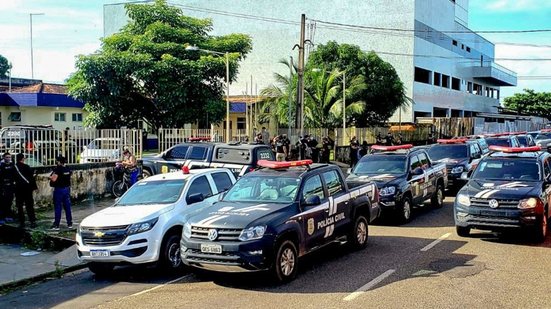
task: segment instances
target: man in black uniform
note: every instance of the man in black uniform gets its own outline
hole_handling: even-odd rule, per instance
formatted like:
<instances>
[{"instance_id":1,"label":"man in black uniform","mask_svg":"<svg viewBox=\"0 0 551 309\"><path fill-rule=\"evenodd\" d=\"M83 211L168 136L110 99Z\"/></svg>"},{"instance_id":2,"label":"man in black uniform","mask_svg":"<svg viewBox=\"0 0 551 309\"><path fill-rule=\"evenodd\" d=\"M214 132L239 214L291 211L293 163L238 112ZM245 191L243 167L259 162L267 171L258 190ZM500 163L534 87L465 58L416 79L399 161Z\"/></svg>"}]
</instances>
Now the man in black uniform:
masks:
<instances>
[{"instance_id":1,"label":"man in black uniform","mask_svg":"<svg viewBox=\"0 0 551 309\"><path fill-rule=\"evenodd\" d=\"M320 163L329 163L330 157L330 151L332 147L332 144L329 138L327 137L323 137L322 140L322 150Z\"/></svg>"},{"instance_id":2,"label":"man in black uniform","mask_svg":"<svg viewBox=\"0 0 551 309\"><path fill-rule=\"evenodd\" d=\"M392 146L394 143L394 138L391 133L392 132L388 132L386 137L385 138L385 145L388 146Z\"/></svg>"},{"instance_id":3,"label":"man in black uniform","mask_svg":"<svg viewBox=\"0 0 551 309\"><path fill-rule=\"evenodd\" d=\"M53 230L59 230L59 226L61 218L62 206L65 211L67 226L70 230L72 227L72 219L70 195L70 190L71 170L66 165L66 159L62 156L56 157L57 165L50 177L50 184L54 189L53 197L54 201L55 217L54 222L51 228Z\"/></svg>"},{"instance_id":4,"label":"man in black uniform","mask_svg":"<svg viewBox=\"0 0 551 309\"><path fill-rule=\"evenodd\" d=\"M25 164L25 155L19 152L16 156L16 163L14 166L16 171L15 176L16 187L15 192L16 203L20 225L21 229L25 227L25 215L23 209L23 205L25 205L25 209L31 225L31 229L36 227L36 218L34 208L33 190L37 190L37 187L32 170L29 165Z\"/></svg>"},{"instance_id":5,"label":"man in black uniform","mask_svg":"<svg viewBox=\"0 0 551 309\"><path fill-rule=\"evenodd\" d=\"M0 185L2 186L0 189L0 195L1 199L0 204L0 224L4 224L4 221L13 222L13 218L12 207L14 197L15 185L15 170L14 165L12 161L11 154L7 152L3 154L3 159L0 163Z\"/></svg>"},{"instance_id":6,"label":"man in black uniform","mask_svg":"<svg viewBox=\"0 0 551 309\"><path fill-rule=\"evenodd\" d=\"M318 163L319 161L319 151L317 147L318 143L318 141L313 136L309 136L307 144L308 146L311 150L311 157L314 163Z\"/></svg>"},{"instance_id":7,"label":"man in black uniform","mask_svg":"<svg viewBox=\"0 0 551 309\"><path fill-rule=\"evenodd\" d=\"M358 141L357 140L356 136L353 136L350 142L350 162L351 160L350 167L352 168L355 166L358 161L358 153L360 146Z\"/></svg>"}]
</instances>

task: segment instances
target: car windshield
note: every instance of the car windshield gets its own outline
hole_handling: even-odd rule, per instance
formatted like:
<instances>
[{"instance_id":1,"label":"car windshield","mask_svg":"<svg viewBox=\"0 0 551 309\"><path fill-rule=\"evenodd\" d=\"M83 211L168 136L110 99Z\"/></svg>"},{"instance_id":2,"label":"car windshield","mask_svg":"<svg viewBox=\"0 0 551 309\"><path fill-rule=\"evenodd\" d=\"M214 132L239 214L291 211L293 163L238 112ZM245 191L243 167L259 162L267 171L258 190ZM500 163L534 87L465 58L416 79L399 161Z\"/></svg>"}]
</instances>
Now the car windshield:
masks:
<instances>
[{"instance_id":1,"label":"car windshield","mask_svg":"<svg viewBox=\"0 0 551 309\"><path fill-rule=\"evenodd\" d=\"M521 146L526 147L527 145L527 137L525 136L517 136L517 140L518 140Z\"/></svg>"},{"instance_id":2,"label":"car windshield","mask_svg":"<svg viewBox=\"0 0 551 309\"><path fill-rule=\"evenodd\" d=\"M510 146L509 141L509 139L499 138L490 138L486 139L486 141L489 146L501 146L508 147Z\"/></svg>"},{"instance_id":3,"label":"car windshield","mask_svg":"<svg viewBox=\"0 0 551 309\"><path fill-rule=\"evenodd\" d=\"M436 145L428 149L428 153L431 159L437 161L444 159L460 159L468 157L467 149L467 145L463 144L461 145Z\"/></svg>"},{"instance_id":4,"label":"car windshield","mask_svg":"<svg viewBox=\"0 0 551 309\"><path fill-rule=\"evenodd\" d=\"M353 172L353 173L358 175L377 174L387 173L392 174L404 174L406 171L406 161L407 161L405 156L383 155L370 155L358 163Z\"/></svg>"},{"instance_id":5,"label":"car windshield","mask_svg":"<svg viewBox=\"0 0 551 309\"><path fill-rule=\"evenodd\" d=\"M186 183L186 180L182 179L176 180L169 180L149 181L145 180L135 184L125 193L115 205L116 206L129 206L153 204L170 204L176 202L179 198Z\"/></svg>"},{"instance_id":6,"label":"car windshield","mask_svg":"<svg viewBox=\"0 0 551 309\"><path fill-rule=\"evenodd\" d=\"M252 175L241 178L228 192L223 199L224 201L233 202L284 203L288 203L294 201L297 193L300 182L300 178L282 177L274 177L274 175Z\"/></svg>"},{"instance_id":7,"label":"car windshield","mask_svg":"<svg viewBox=\"0 0 551 309\"><path fill-rule=\"evenodd\" d=\"M474 179L499 180L514 180L533 181L537 181L540 179L539 168L535 160L523 159L492 159L480 163L473 176Z\"/></svg>"},{"instance_id":8,"label":"car windshield","mask_svg":"<svg viewBox=\"0 0 551 309\"><path fill-rule=\"evenodd\" d=\"M551 139L551 132L549 133L539 133L536 137L535 139L538 140Z\"/></svg>"}]
</instances>

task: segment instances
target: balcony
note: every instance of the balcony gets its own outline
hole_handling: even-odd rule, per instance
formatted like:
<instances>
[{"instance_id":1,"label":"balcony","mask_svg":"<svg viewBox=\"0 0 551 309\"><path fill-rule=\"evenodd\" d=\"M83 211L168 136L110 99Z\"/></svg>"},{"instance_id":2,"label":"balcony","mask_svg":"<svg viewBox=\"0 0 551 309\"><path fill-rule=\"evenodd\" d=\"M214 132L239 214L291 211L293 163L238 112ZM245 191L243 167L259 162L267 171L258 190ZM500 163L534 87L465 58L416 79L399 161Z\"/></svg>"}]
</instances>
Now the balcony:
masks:
<instances>
[{"instance_id":1,"label":"balcony","mask_svg":"<svg viewBox=\"0 0 551 309\"><path fill-rule=\"evenodd\" d=\"M487 84L495 86L517 86L517 74L514 72L504 67L499 65L492 61L482 61L484 62L479 62L475 65L471 66L473 78L483 81Z\"/></svg>"}]
</instances>

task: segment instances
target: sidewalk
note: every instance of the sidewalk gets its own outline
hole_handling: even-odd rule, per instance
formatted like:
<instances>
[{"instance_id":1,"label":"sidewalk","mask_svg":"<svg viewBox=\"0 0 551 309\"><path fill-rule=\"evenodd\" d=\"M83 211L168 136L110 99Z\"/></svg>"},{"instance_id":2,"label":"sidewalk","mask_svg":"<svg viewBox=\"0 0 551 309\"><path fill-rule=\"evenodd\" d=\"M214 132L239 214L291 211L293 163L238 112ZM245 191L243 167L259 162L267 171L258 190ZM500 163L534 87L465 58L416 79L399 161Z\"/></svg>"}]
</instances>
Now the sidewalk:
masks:
<instances>
[{"instance_id":1,"label":"sidewalk","mask_svg":"<svg viewBox=\"0 0 551 309\"><path fill-rule=\"evenodd\" d=\"M54 218L53 209L37 212L37 221L38 227L34 229L27 228L23 233L18 227L17 223L6 224L0 228L2 233L26 234L32 238L37 232L46 234L50 241L60 241L68 245L69 247L59 252L36 250L29 249L20 244L0 244L0 285L0 289L24 285L36 281L43 280L50 277L60 276L65 272L84 267L77 257L74 241L77 226L85 217L112 205L115 200L111 198L107 198L96 200L87 200L76 203L72 206L72 210L74 225L73 229L66 228L65 215L62 213L61 230L56 232L49 230Z\"/></svg>"}]
</instances>

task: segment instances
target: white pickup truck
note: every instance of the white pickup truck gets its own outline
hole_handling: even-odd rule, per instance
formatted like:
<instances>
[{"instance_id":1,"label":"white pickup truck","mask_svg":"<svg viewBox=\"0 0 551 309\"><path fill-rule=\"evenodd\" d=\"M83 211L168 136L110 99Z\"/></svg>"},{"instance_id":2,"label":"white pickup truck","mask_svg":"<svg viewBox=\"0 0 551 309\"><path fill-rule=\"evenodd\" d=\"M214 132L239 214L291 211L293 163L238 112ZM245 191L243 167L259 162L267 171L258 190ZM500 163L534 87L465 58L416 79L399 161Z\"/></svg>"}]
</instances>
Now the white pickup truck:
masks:
<instances>
[{"instance_id":1,"label":"white pickup truck","mask_svg":"<svg viewBox=\"0 0 551 309\"><path fill-rule=\"evenodd\" d=\"M87 217L81 223L77 232L77 253L80 260L88 262L89 269L97 275L108 275L117 264L134 264L157 263L169 269L176 269L182 266L180 255L180 240L185 216L211 205L218 200L220 194L230 188L237 181L229 169L220 169L206 169L188 170L152 176L137 183L128 190L114 205Z\"/></svg>"}]
</instances>

